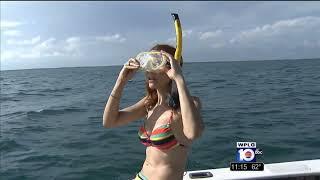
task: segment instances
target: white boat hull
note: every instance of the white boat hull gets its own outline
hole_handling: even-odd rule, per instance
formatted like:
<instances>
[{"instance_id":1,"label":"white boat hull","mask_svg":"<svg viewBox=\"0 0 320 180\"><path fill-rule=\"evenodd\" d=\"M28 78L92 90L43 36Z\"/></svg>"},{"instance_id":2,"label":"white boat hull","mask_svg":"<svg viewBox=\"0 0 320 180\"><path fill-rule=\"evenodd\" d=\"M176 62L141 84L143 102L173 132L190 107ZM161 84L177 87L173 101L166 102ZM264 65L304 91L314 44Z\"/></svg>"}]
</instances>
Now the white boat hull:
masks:
<instances>
[{"instance_id":1,"label":"white boat hull","mask_svg":"<svg viewBox=\"0 0 320 180\"><path fill-rule=\"evenodd\" d=\"M320 179L320 159L310 160L298 161L278 163L264 164L264 171L230 171L230 168L209 169L205 170L191 171L187 171L187 173L184 177L183 180L201 179L206 180L229 180L234 179L238 180L243 179L267 179L296 177L300 177L304 180L307 179L317 180ZM214 176L205 178L190 178L190 173L196 173L199 172L209 172ZM303 177L308 177L311 176L310 178L302 178Z\"/></svg>"}]
</instances>

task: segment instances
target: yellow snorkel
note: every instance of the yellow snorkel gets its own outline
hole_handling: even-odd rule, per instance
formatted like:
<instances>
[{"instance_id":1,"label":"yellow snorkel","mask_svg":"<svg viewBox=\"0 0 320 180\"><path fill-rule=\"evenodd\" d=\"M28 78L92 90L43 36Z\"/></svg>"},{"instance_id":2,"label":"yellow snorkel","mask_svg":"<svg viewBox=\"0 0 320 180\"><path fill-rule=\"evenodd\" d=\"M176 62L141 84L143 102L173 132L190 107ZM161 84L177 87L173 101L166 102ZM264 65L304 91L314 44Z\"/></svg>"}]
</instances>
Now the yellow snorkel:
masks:
<instances>
[{"instance_id":1,"label":"yellow snorkel","mask_svg":"<svg viewBox=\"0 0 320 180\"><path fill-rule=\"evenodd\" d=\"M181 63L180 61L182 61L181 57L182 53L182 29L180 21L178 14L175 13L171 13L172 17L173 16L175 28L176 34L176 49L175 53L174 58L180 62Z\"/></svg>"}]
</instances>

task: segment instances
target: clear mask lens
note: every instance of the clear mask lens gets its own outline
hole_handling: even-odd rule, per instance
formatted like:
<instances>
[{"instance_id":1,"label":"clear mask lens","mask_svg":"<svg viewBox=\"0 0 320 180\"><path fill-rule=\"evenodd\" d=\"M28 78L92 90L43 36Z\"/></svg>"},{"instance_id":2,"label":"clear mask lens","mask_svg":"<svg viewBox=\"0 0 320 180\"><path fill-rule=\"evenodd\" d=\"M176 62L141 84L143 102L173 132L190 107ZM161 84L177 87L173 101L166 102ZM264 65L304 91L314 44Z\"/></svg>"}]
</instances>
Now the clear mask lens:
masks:
<instances>
[{"instance_id":1,"label":"clear mask lens","mask_svg":"<svg viewBox=\"0 0 320 180\"><path fill-rule=\"evenodd\" d=\"M169 58L164 54L158 51L151 51L149 52L143 52L137 55L136 58L140 63L140 66L142 70L147 71L156 71L161 69L164 68L169 60Z\"/></svg>"}]
</instances>

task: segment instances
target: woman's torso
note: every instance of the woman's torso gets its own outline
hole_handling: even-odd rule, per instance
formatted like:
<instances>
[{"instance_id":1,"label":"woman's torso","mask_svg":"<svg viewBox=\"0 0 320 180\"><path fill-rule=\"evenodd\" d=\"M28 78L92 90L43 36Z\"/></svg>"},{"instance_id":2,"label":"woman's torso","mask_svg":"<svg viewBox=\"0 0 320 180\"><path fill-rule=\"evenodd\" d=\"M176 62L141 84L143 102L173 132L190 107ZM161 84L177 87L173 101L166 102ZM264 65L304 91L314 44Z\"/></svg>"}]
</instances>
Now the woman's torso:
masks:
<instances>
[{"instance_id":1,"label":"woman's torso","mask_svg":"<svg viewBox=\"0 0 320 180\"><path fill-rule=\"evenodd\" d=\"M144 128L149 138L160 127L166 127L170 128L175 140L178 141L176 145L168 149L160 149L151 145L147 146L146 151L146 159L141 170L144 175L150 180L155 179L159 180L163 179L168 180L173 180L182 179L185 170L185 166L187 161L188 149L188 145L185 145L185 143L182 143L183 139L183 134L181 118L177 113L173 113L174 111L168 107L164 106L157 106L152 110L148 112L147 119L144 124ZM172 137L170 141L173 141ZM166 143L170 145L170 142ZM168 124L168 126L164 125Z\"/></svg>"}]
</instances>

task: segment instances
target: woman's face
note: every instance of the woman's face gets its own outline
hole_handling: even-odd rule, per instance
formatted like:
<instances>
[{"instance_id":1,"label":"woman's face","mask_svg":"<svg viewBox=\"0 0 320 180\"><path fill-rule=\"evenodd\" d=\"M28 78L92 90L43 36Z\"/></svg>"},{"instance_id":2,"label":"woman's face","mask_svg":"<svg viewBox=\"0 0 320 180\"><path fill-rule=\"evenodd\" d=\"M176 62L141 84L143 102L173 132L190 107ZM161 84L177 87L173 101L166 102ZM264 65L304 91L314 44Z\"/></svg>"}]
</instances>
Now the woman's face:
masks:
<instances>
[{"instance_id":1,"label":"woman's face","mask_svg":"<svg viewBox=\"0 0 320 180\"><path fill-rule=\"evenodd\" d=\"M168 86L169 85L171 80L165 72L165 69L163 69L163 70L155 72L146 72L146 79L148 83L149 87L149 88L154 89L164 88Z\"/></svg>"}]
</instances>

